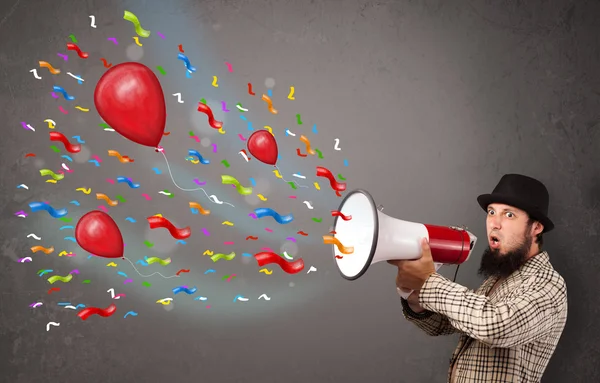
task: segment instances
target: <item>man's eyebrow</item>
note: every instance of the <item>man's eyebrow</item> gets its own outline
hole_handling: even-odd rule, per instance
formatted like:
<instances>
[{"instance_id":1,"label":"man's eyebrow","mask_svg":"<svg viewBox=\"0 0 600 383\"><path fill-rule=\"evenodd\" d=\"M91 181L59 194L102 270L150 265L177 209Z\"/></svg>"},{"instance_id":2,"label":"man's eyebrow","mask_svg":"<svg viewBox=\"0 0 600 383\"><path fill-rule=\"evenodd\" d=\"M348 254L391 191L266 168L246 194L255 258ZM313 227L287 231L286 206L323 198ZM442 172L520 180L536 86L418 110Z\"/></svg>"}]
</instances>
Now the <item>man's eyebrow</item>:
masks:
<instances>
[{"instance_id":1,"label":"man's eyebrow","mask_svg":"<svg viewBox=\"0 0 600 383\"><path fill-rule=\"evenodd\" d=\"M513 209L508 208L508 209L506 208L501 211L503 212L510 212L515 213L517 212ZM488 206L488 209L494 209L490 206Z\"/></svg>"}]
</instances>

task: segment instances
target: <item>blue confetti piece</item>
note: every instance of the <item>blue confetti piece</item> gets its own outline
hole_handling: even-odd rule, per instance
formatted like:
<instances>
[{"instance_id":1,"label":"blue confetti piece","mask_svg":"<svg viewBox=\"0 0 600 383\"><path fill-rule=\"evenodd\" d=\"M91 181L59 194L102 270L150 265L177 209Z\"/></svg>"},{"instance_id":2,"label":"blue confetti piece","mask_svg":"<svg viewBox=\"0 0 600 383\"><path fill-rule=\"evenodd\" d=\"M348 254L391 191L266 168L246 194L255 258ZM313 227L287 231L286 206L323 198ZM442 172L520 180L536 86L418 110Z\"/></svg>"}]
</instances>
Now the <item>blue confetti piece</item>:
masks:
<instances>
[{"instance_id":1,"label":"blue confetti piece","mask_svg":"<svg viewBox=\"0 0 600 383\"><path fill-rule=\"evenodd\" d=\"M272 94L272 89L268 89L268 91L267 92L269 97L273 97Z\"/></svg>"},{"instance_id":2,"label":"blue confetti piece","mask_svg":"<svg viewBox=\"0 0 600 383\"><path fill-rule=\"evenodd\" d=\"M344 166L348 166L348 160L346 159L344 159Z\"/></svg>"},{"instance_id":3,"label":"blue confetti piece","mask_svg":"<svg viewBox=\"0 0 600 383\"><path fill-rule=\"evenodd\" d=\"M78 309L80 307L84 308L87 307L83 304L79 304L75 306L75 309Z\"/></svg>"},{"instance_id":4,"label":"blue confetti piece","mask_svg":"<svg viewBox=\"0 0 600 383\"><path fill-rule=\"evenodd\" d=\"M186 77L188 78L192 78L192 77L189 71L186 71Z\"/></svg>"},{"instance_id":5,"label":"blue confetti piece","mask_svg":"<svg viewBox=\"0 0 600 383\"><path fill-rule=\"evenodd\" d=\"M196 68L191 65L188 57L181 53L178 53L178 59L183 61L188 72L196 72Z\"/></svg>"},{"instance_id":6,"label":"blue confetti piece","mask_svg":"<svg viewBox=\"0 0 600 383\"><path fill-rule=\"evenodd\" d=\"M77 80L78 84L80 84L80 85L84 83L80 80L81 76L82 75L77 75L78 79Z\"/></svg>"},{"instance_id":7,"label":"blue confetti piece","mask_svg":"<svg viewBox=\"0 0 600 383\"><path fill-rule=\"evenodd\" d=\"M253 131L254 130L252 124L252 122L250 121L248 121L248 129L249 131Z\"/></svg>"},{"instance_id":8,"label":"blue confetti piece","mask_svg":"<svg viewBox=\"0 0 600 383\"><path fill-rule=\"evenodd\" d=\"M67 306L72 304L69 302L58 302L57 305L62 306Z\"/></svg>"},{"instance_id":9,"label":"blue confetti piece","mask_svg":"<svg viewBox=\"0 0 600 383\"><path fill-rule=\"evenodd\" d=\"M172 290L175 295L181 292L184 292L189 295L194 294L197 290L197 288L195 286L190 289L189 289L182 286L174 288Z\"/></svg>"},{"instance_id":10,"label":"blue confetti piece","mask_svg":"<svg viewBox=\"0 0 600 383\"><path fill-rule=\"evenodd\" d=\"M252 257L252 254L248 253L242 253L242 256L247 257Z\"/></svg>"},{"instance_id":11,"label":"blue confetti piece","mask_svg":"<svg viewBox=\"0 0 600 383\"><path fill-rule=\"evenodd\" d=\"M86 258L88 259L92 258L93 255L91 254Z\"/></svg>"},{"instance_id":12,"label":"blue confetti piece","mask_svg":"<svg viewBox=\"0 0 600 383\"><path fill-rule=\"evenodd\" d=\"M80 206L80 203L78 201L74 200L72 201L70 201L70 203L76 205L76 206Z\"/></svg>"},{"instance_id":13,"label":"blue confetti piece","mask_svg":"<svg viewBox=\"0 0 600 383\"><path fill-rule=\"evenodd\" d=\"M241 295L236 295L234 299L233 300L234 304L238 299L239 298L246 298Z\"/></svg>"},{"instance_id":14,"label":"blue confetti piece","mask_svg":"<svg viewBox=\"0 0 600 383\"><path fill-rule=\"evenodd\" d=\"M130 315L132 316L136 316L138 315L137 313L133 311L131 311L127 312L124 316L124 318L125 318Z\"/></svg>"},{"instance_id":15,"label":"blue confetti piece","mask_svg":"<svg viewBox=\"0 0 600 383\"><path fill-rule=\"evenodd\" d=\"M126 217L125 220L130 222L134 223L137 221L131 217Z\"/></svg>"},{"instance_id":16,"label":"blue confetti piece","mask_svg":"<svg viewBox=\"0 0 600 383\"><path fill-rule=\"evenodd\" d=\"M184 245L188 244L185 242L187 241L182 240L177 240L176 243Z\"/></svg>"},{"instance_id":17,"label":"blue confetti piece","mask_svg":"<svg viewBox=\"0 0 600 383\"><path fill-rule=\"evenodd\" d=\"M64 158L71 162L73 162L72 158L70 156L66 155L62 155L61 158Z\"/></svg>"},{"instance_id":18,"label":"blue confetti piece","mask_svg":"<svg viewBox=\"0 0 600 383\"><path fill-rule=\"evenodd\" d=\"M208 270L204 272L205 275L209 273L216 273L216 271L212 269L208 269Z\"/></svg>"},{"instance_id":19,"label":"blue confetti piece","mask_svg":"<svg viewBox=\"0 0 600 383\"><path fill-rule=\"evenodd\" d=\"M256 187L256 183L254 179L255 178L249 178L250 181L254 187Z\"/></svg>"},{"instance_id":20,"label":"blue confetti piece","mask_svg":"<svg viewBox=\"0 0 600 383\"><path fill-rule=\"evenodd\" d=\"M189 149L188 151L188 155L197 157L200 162L200 163L205 165L210 164L210 160L203 158L203 157L197 150Z\"/></svg>"},{"instance_id":21,"label":"blue confetti piece","mask_svg":"<svg viewBox=\"0 0 600 383\"><path fill-rule=\"evenodd\" d=\"M240 115L240 118L245 121L247 121L247 119L244 115Z\"/></svg>"},{"instance_id":22,"label":"blue confetti piece","mask_svg":"<svg viewBox=\"0 0 600 383\"><path fill-rule=\"evenodd\" d=\"M92 159L87 162L94 163L96 167L99 167L100 165L98 161L94 159Z\"/></svg>"},{"instance_id":23,"label":"blue confetti piece","mask_svg":"<svg viewBox=\"0 0 600 383\"><path fill-rule=\"evenodd\" d=\"M194 208L189 209L191 210L192 214L199 214L199 213L198 209Z\"/></svg>"},{"instance_id":24,"label":"blue confetti piece","mask_svg":"<svg viewBox=\"0 0 600 383\"><path fill-rule=\"evenodd\" d=\"M282 224L287 224L293 221L294 219L293 215L291 214L286 215L282 216L278 213L272 209L268 208L259 208L254 210L255 215L259 218L268 217L272 217L277 223Z\"/></svg>"},{"instance_id":25,"label":"blue confetti piece","mask_svg":"<svg viewBox=\"0 0 600 383\"><path fill-rule=\"evenodd\" d=\"M120 271L116 273L118 274L126 278L127 278L127 274L126 274L123 272Z\"/></svg>"},{"instance_id":26,"label":"blue confetti piece","mask_svg":"<svg viewBox=\"0 0 600 383\"><path fill-rule=\"evenodd\" d=\"M59 230L70 229L74 229L74 226L67 225L69 226L63 226L60 228L59 229Z\"/></svg>"},{"instance_id":27,"label":"blue confetti piece","mask_svg":"<svg viewBox=\"0 0 600 383\"><path fill-rule=\"evenodd\" d=\"M73 237L64 237L64 240L68 240L73 242L76 243L76 239Z\"/></svg>"},{"instance_id":28,"label":"blue confetti piece","mask_svg":"<svg viewBox=\"0 0 600 383\"><path fill-rule=\"evenodd\" d=\"M135 263L137 264L141 264L143 266L148 266L148 263L143 260L139 260Z\"/></svg>"},{"instance_id":29,"label":"blue confetti piece","mask_svg":"<svg viewBox=\"0 0 600 383\"><path fill-rule=\"evenodd\" d=\"M140 184L136 183L134 183L129 179L127 177L119 176L116 178L118 183L126 183L128 184L130 188L139 188L140 186Z\"/></svg>"},{"instance_id":30,"label":"blue confetti piece","mask_svg":"<svg viewBox=\"0 0 600 383\"><path fill-rule=\"evenodd\" d=\"M161 172L158 168L154 167L156 168L152 168L152 169L155 173L156 174L158 175L162 173Z\"/></svg>"},{"instance_id":31,"label":"blue confetti piece","mask_svg":"<svg viewBox=\"0 0 600 383\"><path fill-rule=\"evenodd\" d=\"M39 202L30 202L29 206L32 212L35 212L43 210L47 211L53 218L60 218L67 215L68 213L67 209L63 208L56 210L51 206L45 203Z\"/></svg>"},{"instance_id":32,"label":"blue confetti piece","mask_svg":"<svg viewBox=\"0 0 600 383\"><path fill-rule=\"evenodd\" d=\"M21 184L16 187L18 188L24 188L26 187L22 184Z\"/></svg>"},{"instance_id":33,"label":"blue confetti piece","mask_svg":"<svg viewBox=\"0 0 600 383\"><path fill-rule=\"evenodd\" d=\"M79 142L77 143L84 144L85 144L85 141L80 138L82 137L78 136L72 136L72 138L77 140Z\"/></svg>"},{"instance_id":34,"label":"blue confetti piece","mask_svg":"<svg viewBox=\"0 0 600 383\"><path fill-rule=\"evenodd\" d=\"M318 133L317 129L316 124L314 124L312 130L312 131L314 134L318 134Z\"/></svg>"},{"instance_id":35,"label":"blue confetti piece","mask_svg":"<svg viewBox=\"0 0 600 383\"><path fill-rule=\"evenodd\" d=\"M53 86L54 93L55 92L60 93L64 96L65 100L71 101L76 99L75 98L75 97L68 94L62 87L58 86Z\"/></svg>"}]
</instances>

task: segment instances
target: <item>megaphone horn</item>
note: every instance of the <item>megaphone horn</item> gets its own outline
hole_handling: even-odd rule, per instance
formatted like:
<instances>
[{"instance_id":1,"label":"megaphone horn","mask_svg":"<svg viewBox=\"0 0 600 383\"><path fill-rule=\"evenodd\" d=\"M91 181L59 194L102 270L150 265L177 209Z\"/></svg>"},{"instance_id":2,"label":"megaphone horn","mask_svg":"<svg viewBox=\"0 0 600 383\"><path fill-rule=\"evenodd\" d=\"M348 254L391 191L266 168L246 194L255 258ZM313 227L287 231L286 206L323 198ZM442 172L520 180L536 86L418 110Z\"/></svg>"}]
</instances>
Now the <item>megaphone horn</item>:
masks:
<instances>
[{"instance_id":1,"label":"megaphone horn","mask_svg":"<svg viewBox=\"0 0 600 383\"><path fill-rule=\"evenodd\" d=\"M444 264L460 264L468 260L478 239L465 228L453 226L440 226L411 222L391 217L382 212L383 206L376 207L372 196L364 190L358 189L349 193L341 203L338 210L343 216L335 216L333 228L336 241L332 242L334 260L343 278L350 280L355 280L362 276L372 264L389 260L412 260L420 258L421 254L420 239L424 237L428 239L433 259L437 270ZM400 295L406 298L413 292L403 292L399 291Z\"/></svg>"}]
</instances>

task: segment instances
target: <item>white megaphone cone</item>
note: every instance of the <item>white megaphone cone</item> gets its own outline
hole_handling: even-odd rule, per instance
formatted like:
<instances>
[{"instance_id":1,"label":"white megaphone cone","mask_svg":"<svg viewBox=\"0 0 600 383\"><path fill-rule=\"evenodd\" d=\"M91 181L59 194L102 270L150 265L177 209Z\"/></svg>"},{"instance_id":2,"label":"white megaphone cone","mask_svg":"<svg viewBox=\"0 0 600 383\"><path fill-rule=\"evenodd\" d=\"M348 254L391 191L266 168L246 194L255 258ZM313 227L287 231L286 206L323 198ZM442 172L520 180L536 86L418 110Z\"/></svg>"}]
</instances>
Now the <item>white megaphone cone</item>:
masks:
<instances>
[{"instance_id":1,"label":"white megaphone cone","mask_svg":"<svg viewBox=\"0 0 600 383\"><path fill-rule=\"evenodd\" d=\"M336 216L334 222L333 233L339 244L332 244L334 260L342 276L348 280L356 280L366 272L370 265L378 262L390 260L413 260L421 257L421 250L420 239L424 237L428 239L436 270L444 264L460 264L469 259L477 240L475 236L464 228L449 226L437 226L411 222L398 219L388 216L377 209L372 197L368 192L359 189L351 192L344 198L338 210L344 217ZM399 294L406 299L413 292L398 290Z\"/></svg>"}]
</instances>

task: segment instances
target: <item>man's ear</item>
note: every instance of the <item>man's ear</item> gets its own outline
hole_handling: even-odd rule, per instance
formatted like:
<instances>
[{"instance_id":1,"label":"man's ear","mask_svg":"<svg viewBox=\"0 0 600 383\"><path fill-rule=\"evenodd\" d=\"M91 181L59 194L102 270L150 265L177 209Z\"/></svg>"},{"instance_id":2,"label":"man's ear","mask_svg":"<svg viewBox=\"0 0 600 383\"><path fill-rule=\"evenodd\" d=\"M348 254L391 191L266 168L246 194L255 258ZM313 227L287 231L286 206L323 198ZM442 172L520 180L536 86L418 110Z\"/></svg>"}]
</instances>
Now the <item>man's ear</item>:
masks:
<instances>
[{"instance_id":1,"label":"man's ear","mask_svg":"<svg viewBox=\"0 0 600 383\"><path fill-rule=\"evenodd\" d=\"M535 222L533 226L533 236L536 236L542 232L544 228L543 224L540 223L542 222L536 221Z\"/></svg>"}]
</instances>

